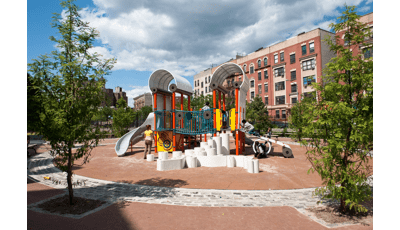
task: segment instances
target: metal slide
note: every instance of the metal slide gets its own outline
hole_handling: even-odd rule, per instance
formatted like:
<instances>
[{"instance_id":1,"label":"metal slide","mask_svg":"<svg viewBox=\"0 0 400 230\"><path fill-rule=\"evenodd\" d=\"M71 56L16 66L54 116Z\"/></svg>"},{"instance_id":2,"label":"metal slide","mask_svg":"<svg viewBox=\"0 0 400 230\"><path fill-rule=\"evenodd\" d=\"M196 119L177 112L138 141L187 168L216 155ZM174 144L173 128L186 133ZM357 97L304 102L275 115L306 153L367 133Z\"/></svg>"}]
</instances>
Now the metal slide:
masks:
<instances>
[{"instance_id":1,"label":"metal slide","mask_svg":"<svg viewBox=\"0 0 400 230\"><path fill-rule=\"evenodd\" d=\"M131 131L127 133L118 140L115 146L115 150L118 156L124 156L129 147L131 141L132 139L132 145L134 145L143 139L143 134L146 129L147 124L152 126L152 130L154 130L154 112L150 113L145 121L140 127L136 128Z\"/></svg>"}]
</instances>

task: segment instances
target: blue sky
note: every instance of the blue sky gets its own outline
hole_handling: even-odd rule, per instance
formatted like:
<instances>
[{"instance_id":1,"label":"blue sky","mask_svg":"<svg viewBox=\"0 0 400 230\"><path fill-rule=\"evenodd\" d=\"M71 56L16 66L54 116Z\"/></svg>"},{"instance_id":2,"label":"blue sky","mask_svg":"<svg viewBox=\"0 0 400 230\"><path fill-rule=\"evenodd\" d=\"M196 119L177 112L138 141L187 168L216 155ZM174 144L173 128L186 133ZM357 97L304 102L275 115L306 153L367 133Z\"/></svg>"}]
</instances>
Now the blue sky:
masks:
<instances>
[{"instance_id":1,"label":"blue sky","mask_svg":"<svg viewBox=\"0 0 400 230\"><path fill-rule=\"evenodd\" d=\"M273 43L284 40L303 31L309 31L316 28L329 29L328 25L336 20L343 9L344 3L358 6L358 12L362 15L373 11L373 0L346 0L329 1L307 0L297 1L293 0L235 1L177 1L79 0L74 3L83 8L81 13L83 21L89 21L91 26L99 30L100 36L95 45L95 50L100 53L106 58L116 57L118 61L113 70L111 75L107 76L106 88L122 87L128 96L129 105L133 106L133 97L148 91L148 79L151 73L157 69L163 68L186 78L193 84L193 76L200 71L208 68L212 64L219 64L234 58L236 53L249 54L261 47L266 47ZM27 63L41 54L50 53L54 49L54 43L47 38L52 35L56 35L57 30L51 27L52 13L61 13L62 9L57 0L43 0L39 1L27 0Z\"/></svg>"}]
</instances>

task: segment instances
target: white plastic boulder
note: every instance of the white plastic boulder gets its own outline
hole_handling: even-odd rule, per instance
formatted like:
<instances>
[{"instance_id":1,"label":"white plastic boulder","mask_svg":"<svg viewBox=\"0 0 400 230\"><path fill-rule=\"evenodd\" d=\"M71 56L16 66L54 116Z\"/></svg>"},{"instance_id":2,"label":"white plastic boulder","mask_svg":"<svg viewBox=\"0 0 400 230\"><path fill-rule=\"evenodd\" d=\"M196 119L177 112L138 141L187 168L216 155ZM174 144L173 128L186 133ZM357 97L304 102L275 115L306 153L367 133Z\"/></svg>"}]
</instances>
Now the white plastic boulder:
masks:
<instances>
[{"instance_id":1,"label":"white plastic boulder","mask_svg":"<svg viewBox=\"0 0 400 230\"><path fill-rule=\"evenodd\" d=\"M174 159L182 156L182 151L173 151L173 155L172 158Z\"/></svg>"},{"instance_id":2,"label":"white plastic boulder","mask_svg":"<svg viewBox=\"0 0 400 230\"><path fill-rule=\"evenodd\" d=\"M213 139L215 142L217 153L217 155L221 155L222 153L222 149L221 151L222 145L221 137L213 137Z\"/></svg>"},{"instance_id":3,"label":"white plastic boulder","mask_svg":"<svg viewBox=\"0 0 400 230\"><path fill-rule=\"evenodd\" d=\"M221 154L224 155L229 155L230 151L229 142L229 134L220 133L222 134L220 135L222 144L221 150Z\"/></svg>"},{"instance_id":4,"label":"white plastic boulder","mask_svg":"<svg viewBox=\"0 0 400 230\"><path fill-rule=\"evenodd\" d=\"M216 154L216 149L214 148L206 148L205 150L207 154L207 156L215 156Z\"/></svg>"},{"instance_id":5,"label":"white plastic boulder","mask_svg":"<svg viewBox=\"0 0 400 230\"><path fill-rule=\"evenodd\" d=\"M148 154L146 155L147 161L154 161L154 154Z\"/></svg>"}]
</instances>

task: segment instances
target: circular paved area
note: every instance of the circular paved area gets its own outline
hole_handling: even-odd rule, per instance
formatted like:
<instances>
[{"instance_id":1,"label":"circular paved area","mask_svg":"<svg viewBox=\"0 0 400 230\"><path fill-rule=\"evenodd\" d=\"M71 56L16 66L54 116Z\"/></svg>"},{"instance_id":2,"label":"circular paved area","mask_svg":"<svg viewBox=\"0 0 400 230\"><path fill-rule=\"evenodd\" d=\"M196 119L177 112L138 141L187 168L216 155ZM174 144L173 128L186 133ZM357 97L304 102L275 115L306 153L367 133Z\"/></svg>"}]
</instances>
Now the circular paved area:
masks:
<instances>
[{"instance_id":1,"label":"circular paved area","mask_svg":"<svg viewBox=\"0 0 400 230\"><path fill-rule=\"evenodd\" d=\"M248 188L244 187L236 189L206 189L205 186L213 183L203 183L201 189L185 188L177 188L177 186L185 187L184 179L174 176L174 173L163 175L160 179L148 181L156 184L149 185L141 184L136 184L124 183L129 181L122 181L117 182L99 179L83 176L85 167L74 169L76 174L73 178L75 196L84 197L106 201L109 205L105 205L101 208L105 208L116 202L125 201L130 201L154 204L161 204L185 206L226 207L254 207L289 206L295 208L302 213L306 213L305 208L315 206L319 198L312 195L314 188L269 190L256 189L256 183L253 184L247 183ZM42 149L34 156L27 160L28 167L27 171L28 177L48 186L66 191L66 175L54 166L50 154ZM117 164L121 166L121 160L130 159L130 164L125 163L125 169L120 169L129 174L127 178L136 178L130 175L136 172L132 166L137 166L142 165L142 168L148 168L146 172L151 172L153 162L144 162L140 160L142 155L133 153L126 157L109 156L100 154L109 152L114 148L113 140L106 140L103 146L96 149L93 155L93 159L85 166L94 165L93 162L108 162L104 159L100 160L103 157L109 160L109 165L113 159L118 159ZM262 173L258 174L249 174L243 169L236 168L236 169L229 168L229 170L239 170L235 173L229 174L233 178L238 178L245 177L250 178L264 174L269 175L275 174L266 170ZM216 172L222 172L220 168L206 168L202 173L208 177L221 179ZM105 164L94 172L109 173L111 169L116 169L115 167ZM40 202L34 203L28 205L28 210L43 212L36 207L37 204L46 201L44 200ZM88 214L81 215L69 216L70 217L80 219ZM314 220L329 227L337 226L324 223L319 220L315 219ZM292 160L300 157L295 152L295 158L290 159L282 158L282 160ZM51 180L44 180L45 175L51 177ZM187 170L175 170L170 172L179 172ZM201 180L190 181L188 178L187 181L194 183ZM161 186L162 182L171 187ZM275 157L262 160L274 160ZM87 169L87 172L95 171ZM171 183L167 180L175 180ZM161 174L168 172L157 172ZM322 203L329 203L329 200ZM277 156L276 160L281 160ZM111 173L111 175L119 175L117 174ZM218 175L215 177L210 177L213 175ZM158 182L160 186L155 186ZM99 210L93 210L94 213Z\"/></svg>"},{"instance_id":2,"label":"circular paved area","mask_svg":"<svg viewBox=\"0 0 400 230\"><path fill-rule=\"evenodd\" d=\"M314 173L306 174L311 165L305 156L306 148L295 145L291 145L294 154L294 158L284 158L281 154L282 147L275 145L275 154L268 158L259 160L260 174L250 174L244 168L210 167L186 168L181 170L163 171L157 171L156 161L150 162L143 160L144 142L137 143L132 150L128 150L125 157L117 157L114 149L117 139L110 139L103 142L104 146L100 146L93 150L91 159L88 164L74 168L74 173L80 175L104 180L134 184L168 187L212 189L221 189L266 190L310 188L321 186L322 182L318 174ZM232 138L231 143L231 154L235 154L235 146ZM253 154L249 146L245 151L249 154Z\"/></svg>"}]
</instances>

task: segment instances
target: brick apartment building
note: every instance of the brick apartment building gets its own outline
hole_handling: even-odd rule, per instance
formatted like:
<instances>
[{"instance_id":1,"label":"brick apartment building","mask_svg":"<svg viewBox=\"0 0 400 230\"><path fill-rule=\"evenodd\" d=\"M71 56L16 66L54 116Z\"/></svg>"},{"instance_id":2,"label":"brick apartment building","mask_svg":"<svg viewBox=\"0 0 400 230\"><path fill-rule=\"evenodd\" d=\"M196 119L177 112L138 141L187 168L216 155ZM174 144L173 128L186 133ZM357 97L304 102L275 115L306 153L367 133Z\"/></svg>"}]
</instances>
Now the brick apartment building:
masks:
<instances>
[{"instance_id":1,"label":"brick apartment building","mask_svg":"<svg viewBox=\"0 0 400 230\"><path fill-rule=\"evenodd\" d=\"M228 61L240 65L250 81L250 89L247 95L247 100L250 102L255 96L259 95L262 99L269 110L269 114L275 120L285 121L290 110L293 105L301 100L302 96L306 96L315 91L310 83L321 81L322 71L325 66L335 55L323 40L327 35L334 39L335 33L318 28L307 32L303 32L282 42L275 44L265 48L261 48L243 57L239 56L235 59ZM209 83L208 76L211 76L219 66L202 71L193 77L195 83L194 90L198 93L211 94L208 83ZM229 95L235 95L232 86L233 81L242 81L242 75L236 75L227 78L224 83L225 88L230 92ZM373 13L361 16L360 21L372 26ZM366 57L372 54L372 48L364 47L356 47L354 51L362 50Z\"/></svg>"},{"instance_id":2,"label":"brick apartment building","mask_svg":"<svg viewBox=\"0 0 400 230\"><path fill-rule=\"evenodd\" d=\"M103 90L106 94L105 99L101 104L102 107L106 106L106 101L108 100L110 104L109 106L112 107L116 107L117 105L117 101L121 98L123 98L128 104L128 99L126 95L126 92L123 92L121 87L117 86L114 93L112 89L109 89L103 88Z\"/></svg>"},{"instance_id":3,"label":"brick apartment building","mask_svg":"<svg viewBox=\"0 0 400 230\"><path fill-rule=\"evenodd\" d=\"M364 58L368 58L373 57L373 46L372 48L373 40L373 35L369 36L371 37L366 37L364 41L365 45L353 45L349 48L353 51L353 55L362 54ZM362 23L371 30L371 33L373 33L373 12L370 13L365 15L361 17L360 17L359 21ZM344 38L345 34L345 30L341 30L343 31L339 31L335 34L340 37L340 43L345 45L345 47L349 45L347 41L346 42Z\"/></svg>"},{"instance_id":4,"label":"brick apartment building","mask_svg":"<svg viewBox=\"0 0 400 230\"><path fill-rule=\"evenodd\" d=\"M150 93L145 93L133 98L134 102L134 110L140 110L142 107L147 106L152 106L152 94Z\"/></svg>"}]
</instances>

